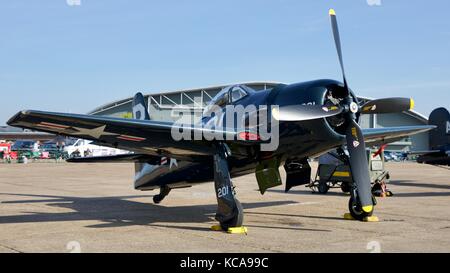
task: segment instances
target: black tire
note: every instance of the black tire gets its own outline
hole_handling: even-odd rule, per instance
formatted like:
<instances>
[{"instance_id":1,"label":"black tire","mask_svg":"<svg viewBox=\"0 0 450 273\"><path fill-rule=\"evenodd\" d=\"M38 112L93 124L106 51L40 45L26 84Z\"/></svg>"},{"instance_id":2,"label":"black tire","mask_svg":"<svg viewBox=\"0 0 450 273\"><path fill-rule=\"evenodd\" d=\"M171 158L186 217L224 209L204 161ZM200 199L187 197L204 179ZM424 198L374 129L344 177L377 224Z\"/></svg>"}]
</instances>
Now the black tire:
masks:
<instances>
[{"instance_id":1,"label":"black tire","mask_svg":"<svg viewBox=\"0 0 450 273\"><path fill-rule=\"evenodd\" d=\"M349 193L351 191L351 187L349 183L345 182L342 182L341 185L341 191L345 193Z\"/></svg>"},{"instance_id":2,"label":"black tire","mask_svg":"<svg viewBox=\"0 0 450 273\"><path fill-rule=\"evenodd\" d=\"M329 191L329 187L325 181L325 183L319 182L318 187L318 192L321 194L325 194Z\"/></svg>"},{"instance_id":3,"label":"black tire","mask_svg":"<svg viewBox=\"0 0 450 273\"><path fill-rule=\"evenodd\" d=\"M244 218L243 207L239 200L235 199L236 203L236 209L235 216L231 219L225 222L220 223L222 230L226 231L229 229L227 228L236 227L241 227L243 223Z\"/></svg>"},{"instance_id":4,"label":"black tire","mask_svg":"<svg viewBox=\"0 0 450 273\"><path fill-rule=\"evenodd\" d=\"M356 200L352 197L350 197L348 207L349 205L349 211L352 217L357 220L362 221L364 220L364 218L372 216L373 212L373 209L372 211L368 213L362 210L362 208L359 201Z\"/></svg>"},{"instance_id":5,"label":"black tire","mask_svg":"<svg viewBox=\"0 0 450 273\"><path fill-rule=\"evenodd\" d=\"M155 195L153 197L153 202L156 204L162 203L161 202L164 198L159 194Z\"/></svg>"}]
</instances>

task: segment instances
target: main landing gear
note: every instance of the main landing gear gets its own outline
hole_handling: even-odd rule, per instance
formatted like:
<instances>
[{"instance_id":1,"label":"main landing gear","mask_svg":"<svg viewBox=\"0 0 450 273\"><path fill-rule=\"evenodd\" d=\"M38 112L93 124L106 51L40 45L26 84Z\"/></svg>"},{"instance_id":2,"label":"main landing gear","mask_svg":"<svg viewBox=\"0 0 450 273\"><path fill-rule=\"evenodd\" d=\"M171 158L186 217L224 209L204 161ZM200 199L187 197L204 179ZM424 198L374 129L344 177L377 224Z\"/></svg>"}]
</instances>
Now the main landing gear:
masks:
<instances>
[{"instance_id":1,"label":"main landing gear","mask_svg":"<svg viewBox=\"0 0 450 273\"><path fill-rule=\"evenodd\" d=\"M230 154L230 152L226 144L220 143L216 145L216 153L214 156L214 181L218 206L215 218L220 224L221 230L230 232L231 233L236 233L239 231L246 232L244 227L242 227L244 217L242 204L236 199L234 189L230 175L227 158ZM213 229L219 229L214 227L213 227Z\"/></svg>"},{"instance_id":2,"label":"main landing gear","mask_svg":"<svg viewBox=\"0 0 450 273\"><path fill-rule=\"evenodd\" d=\"M162 186L160 189L160 193L156 195L153 196L153 201L155 204L159 204L170 192L171 190L172 189L167 186Z\"/></svg>"},{"instance_id":3,"label":"main landing gear","mask_svg":"<svg viewBox=\"0 0 450 273\"><path fill-rule=\"evenodd\" d=\"M344 187L340 186L343 192L350 192L350 198L348 204L349 213L344 214L344 218L354 220L369 222L374 222L379 221L377 217L373 216L374 207L376 206L377 202L375 198L372 193L372 205L366 206L362 206L358 193L358 184L355 180L352 172L351 171L353 178L349 183L343 183ZM349 157L345 154L341 148L339 148L338 151L339 156L342 158L343 162L349 162ZM368 189L370 189L370 180L368 180L369 186L368 184Z\"/></svg>"},{"instance_id":4,"label":"main landing gear","mask_svg":"<svg viewBox=\"0 0 450 273\"><path fill-rule=\"evenodd\" d=\"M356 220L368 222L377 222L378 218L374 216L373 217L374 207L377 203L377 202L374 196L372 196L373 206L362 207L358 197L356 188L354 185L351 191L351 196L348 204L349 214L345 214L343 218L354 220Z\"/></svg>"}]
</instances>

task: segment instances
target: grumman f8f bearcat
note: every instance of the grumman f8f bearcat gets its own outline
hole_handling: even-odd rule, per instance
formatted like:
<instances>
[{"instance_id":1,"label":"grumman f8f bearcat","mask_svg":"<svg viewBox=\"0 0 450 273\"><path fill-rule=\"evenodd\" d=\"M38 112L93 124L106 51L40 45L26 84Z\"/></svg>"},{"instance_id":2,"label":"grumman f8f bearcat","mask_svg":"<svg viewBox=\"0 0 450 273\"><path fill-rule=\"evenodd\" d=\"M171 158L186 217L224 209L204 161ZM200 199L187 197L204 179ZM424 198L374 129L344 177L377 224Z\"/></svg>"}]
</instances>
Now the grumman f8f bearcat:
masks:
<instances>
[{"instance_id":1,"label":"grumman f8f bearcat","mask_svg":"<svg viewBox=\"0 0 450 273\"><path fill-rule=\"evenodd\" d=\"M372 145L396 141L410 135L430 130L435 126L413 126L389 128L361 129L357 122L361 114L391 113L406 111L412 108L414 102L408 98L391 98L375 100L360 105L354 92L349 88L345 75L338 28L334 10L330 10L331 25L344 82L332 80L317 80L287 85L279 85L271 89L256 92L246 86L236 85L225 88L215 96L207 107L200 122L186 125L151 120L142 94L136 94L133 101L133 119L128 119L27 110L18 113L8 121L9 125L92 140L97 144L131 151L135 153L106 157L96 157L71 160L81 162L135 162L134 187L139 190L160 189L160 193L153 198L158 204L172 189L191 186L196 183L214 181L218 206L215 218L223 230L243 226L243 209L237 198L231 179L254 172L262 194L268 188L281 184L279 168L283 164L286 171L286 189L309 182L311 170L308 163L308 159L345 145L349 153L348 159L353 180L348 210L354 218L360 220L372 215L376 201L372 195L366 153L366 143ZM240 115L246 122L239 126L225 127L215 126L231 116L224 110L230 106L267 105L272 111L266 111L268 118L264 119L260 111ZM271 137L276 139L263 139L257 129L261 127L271 128ZM174 138L174 129L190 133L195 138ZM261 146L275 140L278 144L274 150L264 150ZM209 115L210 109L215 108L223 109L220 115ZM255 126L248 126L247 121L256 115L258 122ZM223 137L209 138L208 133Z\"/></svg>"}]
</instances>

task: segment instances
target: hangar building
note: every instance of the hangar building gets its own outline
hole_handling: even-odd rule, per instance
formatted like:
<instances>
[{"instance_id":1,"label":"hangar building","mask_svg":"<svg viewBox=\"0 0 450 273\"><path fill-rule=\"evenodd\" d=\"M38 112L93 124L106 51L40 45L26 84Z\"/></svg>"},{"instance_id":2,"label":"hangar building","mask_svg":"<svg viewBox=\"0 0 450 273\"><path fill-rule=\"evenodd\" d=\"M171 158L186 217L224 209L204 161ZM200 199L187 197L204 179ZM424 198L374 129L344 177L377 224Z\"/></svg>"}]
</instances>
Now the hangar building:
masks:
<instances>
[{"instance_id":1,"label":"hangar building","mask_svg":"<svg viewBox=\"0 0 450 273\"><path fill-rule=\"evenodd\" d=\"M222 89L229 85L222 85L204 88L170 91L165 92L148 94L144 95L148 102L148 110L152 120L169 121L174 121L178 115L173 115L173 110L180 109L184 112L189 112L195 117L199 117L203 109L214 96ZM392 114L383 114L363 115L359 122L363 128L372 128L402 126L415 125L425 125L429 122L426 117L414 111L407 111L407 112ZM132 106L132 97L108 103L93 110L88 114L107 116L131 118ZM428 149L428 133L422 133L404 139L400 141L390 144L386 149L392 151L416 151ZM242 84L246 85L255 90L263 90L272 88L281 83L273 82L248 82ZM360 97L359 100L363 102L370 100L372 98Z\"/></svg>"}]
</instances>

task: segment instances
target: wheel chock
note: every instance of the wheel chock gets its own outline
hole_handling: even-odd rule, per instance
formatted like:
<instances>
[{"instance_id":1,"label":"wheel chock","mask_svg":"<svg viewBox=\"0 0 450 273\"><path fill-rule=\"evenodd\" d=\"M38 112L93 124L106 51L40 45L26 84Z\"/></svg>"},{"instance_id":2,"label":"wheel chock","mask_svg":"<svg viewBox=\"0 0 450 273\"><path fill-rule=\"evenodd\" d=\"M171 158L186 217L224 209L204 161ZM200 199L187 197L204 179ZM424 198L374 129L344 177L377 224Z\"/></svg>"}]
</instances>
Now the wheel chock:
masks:
<instances>
[{"instance_id":1,"label":"wheel chock","mask_svg":"<svg viewBox=\"0 0 450 273\"><path fill-rule=\"evenodd\" d=\"M376 216L368 216L363 219L363 222L379 222L379 218ZM345 213L343 218L347 220L357 220L349 213Z\"/></svg>"},{"instance_id":2,"label":"wheel chock","mask_svg":"<svg viewBox=\"0 0 450 273\"><path fill-rule=\"evenodd\" d=\"M376 216L367 216L369 217L365 217L363 221L366 222L379 222L379 218Z\"/></svg>"},{"instance_id":3,"label":"wheel chock","mask_svg":"<svg viewBox=\"0 0 450 273\"><path fill-rule=\"evenodd\" d=\"M344 219L349 220L355 220L351 214L349 213L345 213L343 217Z\"/></svg>"},{"instance_id":4,"label":"wheel chock","mask_svg":"<svg viewBox=\"0 0 450 273\"><path fill-rule=\"evenodd\" d=\"M236 227L228 228L227 233L234 234L244 234L248 235L247 234L248 229L246 227L242 226L240 227Z\"/></svg>"},{"instance_id":5,"label":"wheel chock","mask_svg":"<svg viewBox=\"0 0 450 273\"><path fill-rule=\"evenodd\" d=\"M225 231L230 234L246 234L246 236L248 231L247 227L242 226L240 227L233 227L227 229L229 230ZM213 225L212 227L211 225L211 230L216 231L223 231L223 230L220 225Z\"/></svg>"},{"instance_id":6,"label":"wheel chock","mask_svg":"<svg viewBox=\"0 0 450 273\"><path fill-rule=\"evenodd\" d=\"M222 229L220 225L213 225L212 227L211 225L211 230L216 231L222 231Z\"/></svg>"}]
</instances>

